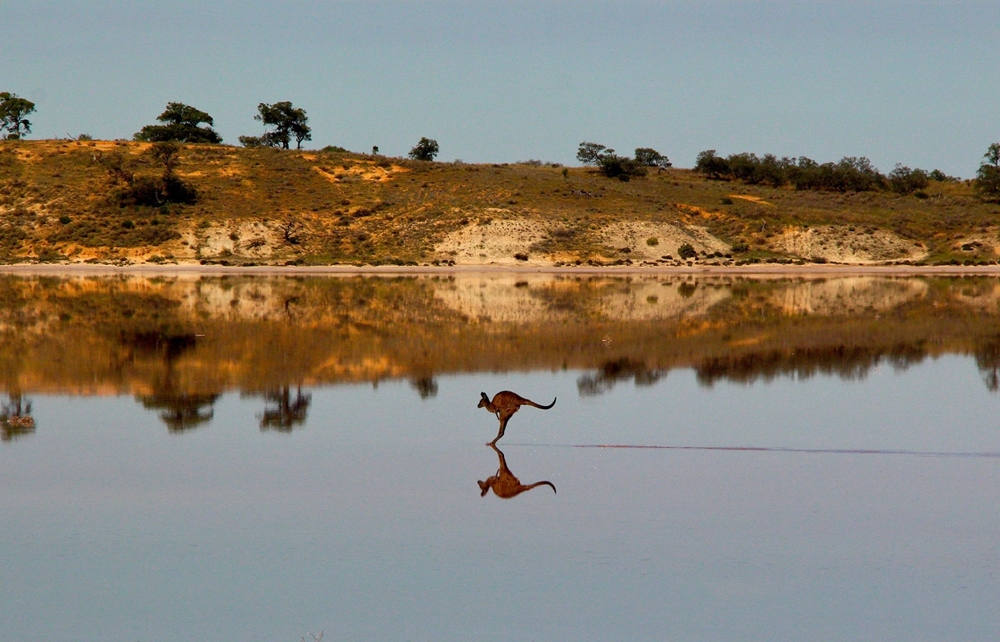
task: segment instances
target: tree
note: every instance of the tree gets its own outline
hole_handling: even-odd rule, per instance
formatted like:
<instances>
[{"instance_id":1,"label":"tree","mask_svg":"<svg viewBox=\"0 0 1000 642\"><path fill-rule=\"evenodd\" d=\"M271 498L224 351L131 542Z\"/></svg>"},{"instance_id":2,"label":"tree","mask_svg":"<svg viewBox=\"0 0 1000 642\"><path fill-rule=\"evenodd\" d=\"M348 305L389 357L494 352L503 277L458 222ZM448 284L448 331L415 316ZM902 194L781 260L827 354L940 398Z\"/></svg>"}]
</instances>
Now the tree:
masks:
<instances>
[{"instance_id":1,"label":"tree","mask_svg":"<svg viewBox=\"0 0 1000 642\"><path fill-rule=\"evenodd\" d=\"M921 169L912 169L897 162L894 170L889 174L888 178L890 189L900 194L909 194L915 191L925 189L929 184L929 178L927 172Z\"/></svg>"},{"instance_id":2,"label":"tree","mask_svg":"<svg viewBox=\"0 0 1000 642\"><path fill-rule=\"evenodd\" d=\"M588 142L584 141L579 144L577 155L577 159L582 163L586 165L599 165L603 157L614 155L614 150L598 143Z\"/></svg>"},{"instance_id":3,"label":"tree","mask_svg":"<svg viewBox=\"0 0 1000 642\"><path fill-rule=\"evenodd\" d=\"M977 189L984 197L992 199L1000 198L1000 143L993 143L989 147L979 168L977 173L976 184Z\"/></svg>"},{"instance_id":4,"label":"tree","mask_svg":"<svg viewBox=\"0 0 1000 642\"><path fill-rule=\"evenodd\" d=\"M121 207L132 206L158 207L171 203L191 204L197 200L197 191L174 174L174 168L178 165L180 148L175 142L154 142L149 154L155 162L163 166L163 172L159 179L149 176L137 176L121 154L117 152L101 158L99 162L105 167L112 182L112 186L107 197Z\"/></svg>"},{"instance_id":5,"label":"tree","mask_svg":"<svg viewBox=\"0 0 1000 642\"><path fill-rule=\"evenodd\" d=\"M625 183L633 177L646 176L646 167L634 159L613 154L605 154L600 157L598 164L598 168L603 175L610 178L617 178Z\"/></svg>"},{"instance_id":6,"label":"tree","mask_svg":"<svg viewBox=\"0 0 1000 642\"><path fill-rule=\"evenodd\" d=\"M652 167L657 167L665 169L673 165L666 156L651 148L635 148L635 160L643 166Z\"/></svg>"},{"instance_id":7,"label":"tree","mask_svg":"<svg viewBox=\"0 0 1000 642\"><path fill-rule=\"evenodd\" d=\"M163 142L206 143L217 144L222 142L222 137L210 127L214 123L212 117L207 113L185 104L177 102L171 102L166 105L166 109L156 119L163 125L147 125L134 135L134 140L148 142ZM202 122L209 127L201 127Z\"/></svg>"},{"instance_id":8,"label":"tree","mask_svg":"<svg viewBox=\"0 0 1000 642\"><path fill-rule=\"evenodd\" d=\"M26 117L35 111L35 103L9 92L0 92L0 138L12 140L17 140L31 131L31 123ZM8 133L3 135L5 129Z\"/></svg>"},{"instance_id":9,"label":"tree","mask_svg":"<svg viewBox=\"0 0 1000 642\"><path fill-rule=\"evenodd\" d=\"M411 149L408 155L412 160L431 161L438 155L439 150L439 146L436 140L422 137L418 143Z\"/></svg>"},{"instance_id":10,"label":"tree","mask_svg":"<svg viewBox=\"0 0 1000 642\"><path fill-rule=\"evenodd\" d=\"M273 104L259 103L258 112L254 119L262 122L265 127L275 127L272 131L265 132L262 137L242 136L238 138L245 147L258 147L262 146L279 147L289 150L290 140L294 135L298 149L301 149L301 142L311 139L311 129L307 124L308 118L304 109L294 107L290 101L284 101Z\"/></svg>"},{"instance_id":11,"label":"tree","mask_svg":"<svg viewBox=\"0 0 1000 642\"><path fill-rule=\"evenodd\" d=\"M726 158L716 155L715 149L702 151L696 158L695 171L706 175L711 178L718 179L728 175L730 171L729 163Z\"/></svg>"}]
</instances>

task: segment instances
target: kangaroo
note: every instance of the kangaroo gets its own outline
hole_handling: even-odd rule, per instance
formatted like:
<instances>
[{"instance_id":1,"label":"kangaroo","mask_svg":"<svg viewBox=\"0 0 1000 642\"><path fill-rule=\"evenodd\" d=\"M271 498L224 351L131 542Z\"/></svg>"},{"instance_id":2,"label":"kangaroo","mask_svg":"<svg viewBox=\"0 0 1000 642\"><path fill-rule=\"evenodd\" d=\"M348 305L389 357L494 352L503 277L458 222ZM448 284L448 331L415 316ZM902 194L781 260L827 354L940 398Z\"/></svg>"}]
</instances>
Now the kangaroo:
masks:
<instances>
[{"instance_id":1,"label":"kangaroo","mask_svg":"<svg viewBox=\"0 0 1000 642\"><path fill-rule=\"evenodd\" d=\"M496 415L500 422L498 435L489 445L494 445L504 434L507 423L513 414L517 412L522 405L528 405L545 410L552 408L556 402L556 397L552 403L546 406L541 405L522 397L511 391L501 391L496 394L491 401L483 391L478 406Z\"/></svg>"},{"instance_id":2,"label":"kangaroo","mask_svg":"<svg viewBox=\"0 0 1000 642\"><path fill-rule=\"evenodd\" d=\"M483 481L477 481L481 491L481 496L485 496L491 488L496 496L505 499L513 498L521 493L541 485L549 485L556 494L556 487L550 481L541 481L528 485L523 485L508 469L504 454L493 444L489 444L498 455L500 467L496 474Z\"/></svg>"}]
</instances>

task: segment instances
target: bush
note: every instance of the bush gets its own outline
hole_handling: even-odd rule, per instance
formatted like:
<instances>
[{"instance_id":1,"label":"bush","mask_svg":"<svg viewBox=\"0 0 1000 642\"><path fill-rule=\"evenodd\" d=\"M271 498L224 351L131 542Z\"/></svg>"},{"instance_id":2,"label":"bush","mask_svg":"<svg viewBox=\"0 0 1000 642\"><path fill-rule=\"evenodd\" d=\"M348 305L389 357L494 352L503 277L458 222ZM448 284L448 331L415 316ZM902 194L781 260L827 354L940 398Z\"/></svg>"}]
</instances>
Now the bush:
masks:
<instances>
[{"instance_id":1,"label":"bush","mask_svg":"<svg viewBox=\"0 0 1000 642\"><path fill-rule=\"evenodd\" d=\"M1000 143L995 143L990 145L977 172L977 176L975 183L976 188L984 198L991 199L995 199L1000 198Z\"/></svg>"},{"instance_id":2,"label":"bush","mask_svg":"<svg viewBox=\"0 0 1000 642\"><path fill-rule=\"evenodd\" d=\"M681 259L692 259L696 257L697 253L693 246L689 243L683 243L678 249L678 254Z\"/></svg>"},{"instance_id":3,"label":"bush","mask_svg":"<svg viewBox=\"0 0 1000 642\"><path fill-rule=\"evenodd\" d=\"M643 166L650 167L668 168L673 165L666 156L651 148L636 148L634 157L637 162Z\"/></svg>"},{"instance_id":4,"label":"bush","mask_svg":"<svg viewBox=\"0 0 1000 642\"><path fill-rule=\"evenodd\" d=\"M623 181L627 181L634 177L645 176L647 171L645 166L642 165L636 160L626 157L611 154L602 157L599 162L598 167L601 173L605 176L611 178L617 178Z\"/></svg>"},{"instance_id":5,"label":"bush","mask_svg":"<svg viewBox=\"0 0 1000 642\"><path fill-rule=\"evenodd\" d=\"M707 176L714 179L719 179L728 176L730 173L729 163L726 159L716 155L715 150L707 150L698 154L694 170Z\"/></svg>"},{"instance_id":6,"label":"bush","mask_svg":"<svg viewBox=\"0 0 1000 642\"><path fill-rule=\"evenodd\" d=\"M929 184L929 178L926 172L920 169L913 170L900 164L896 164L894 171L890 173L888 178L890 187L894 192L902 194L908 194L926 188Z\"/></svg>"},{"instance_id":7,"label":"bush","mask_svg":"<svg viewBox=\"0 0 1000 642\"><path fill-rule=\"evenodd\" d=\"M436 140L426 138L422 137L418 143L410 150L408 157L414 160L425 161L433 161L439 152L439 146Z\"/></svg>"}]
</instances>

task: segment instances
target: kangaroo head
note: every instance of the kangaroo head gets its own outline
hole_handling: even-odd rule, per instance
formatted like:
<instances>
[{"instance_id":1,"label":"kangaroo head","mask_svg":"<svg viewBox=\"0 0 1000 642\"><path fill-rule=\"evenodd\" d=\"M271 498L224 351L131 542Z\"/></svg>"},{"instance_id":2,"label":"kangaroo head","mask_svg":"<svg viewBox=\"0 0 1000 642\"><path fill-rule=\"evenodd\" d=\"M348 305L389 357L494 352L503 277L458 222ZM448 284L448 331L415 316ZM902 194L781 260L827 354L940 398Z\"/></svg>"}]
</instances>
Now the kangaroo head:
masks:
<instances>
[{"instance_id":1,"label":"kangaroo head","mask_svg":"<svg viewBox=\"0 0 1000 642\"><path fill-rule=\"evenodd\" d=\"M481 408L485 407L491 402L485 392L481 392L481 398L479 402L477 408Z\"/></svg>"}]
</instances>

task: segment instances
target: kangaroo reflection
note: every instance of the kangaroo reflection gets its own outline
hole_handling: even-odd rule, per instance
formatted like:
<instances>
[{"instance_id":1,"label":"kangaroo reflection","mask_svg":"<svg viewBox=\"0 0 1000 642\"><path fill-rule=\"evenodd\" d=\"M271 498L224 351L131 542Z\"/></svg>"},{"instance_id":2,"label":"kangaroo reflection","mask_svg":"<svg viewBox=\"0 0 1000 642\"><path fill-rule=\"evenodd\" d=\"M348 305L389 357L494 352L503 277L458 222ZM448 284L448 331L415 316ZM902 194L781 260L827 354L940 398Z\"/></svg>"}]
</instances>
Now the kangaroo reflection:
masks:
<instances>
[{"instance_id":1,"label":"kangaroo reflection","mask_svg":"<svg viewBox=\"0 0 1000 642\"><path fill-rule=\"evenodd\" d=\"M496 496L505 499L512 498L524 492L542 485L548 485L556 493L556 488L550 481L539 481L529 485L523 485L516 476L512 474L507 466L504 454L493 444L489 444L497 454L499 459L499 468L496 474L483 481L477 481L481 491L481 496L485 496L491 488Z\"/></svg>"},{"instance_id":2,"label":"kangaroo reflection","mask_svg":"<svg viewBox=\"0 0 1000 642\"><path fill-rule=\"evenodd\" d=\"M504 434L507 423L513 414L517 412L522 405L527 405L544 410L552 408L556 402L555 397L551 404L544 406L522 397L511 391L501 391L496 394L491 401L486 394L482 391L478 407L483 408L496 415L500 422L499 431L495 439L488 445L494 445Z\"/></svg>"}]
</instances>

